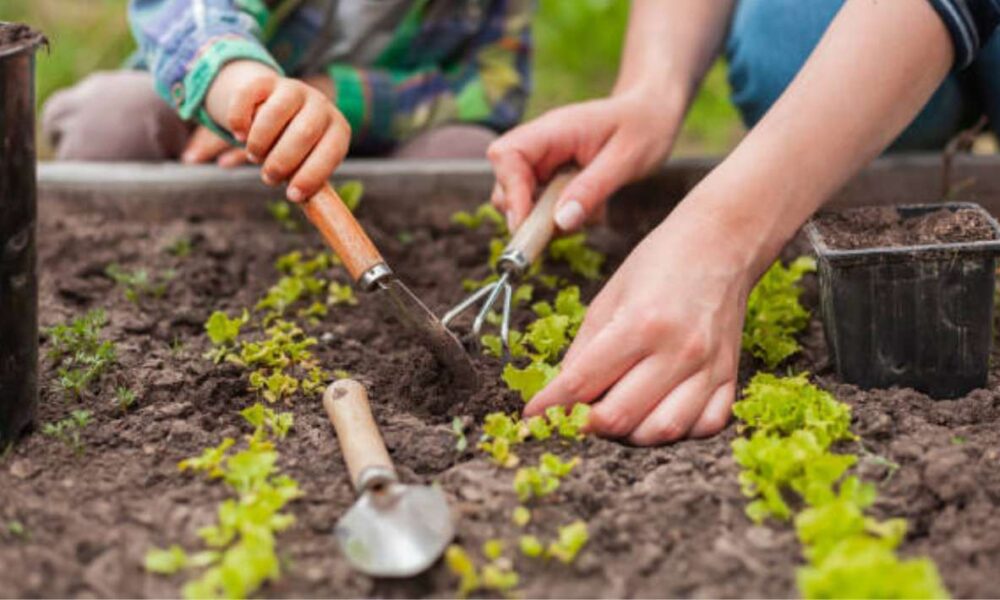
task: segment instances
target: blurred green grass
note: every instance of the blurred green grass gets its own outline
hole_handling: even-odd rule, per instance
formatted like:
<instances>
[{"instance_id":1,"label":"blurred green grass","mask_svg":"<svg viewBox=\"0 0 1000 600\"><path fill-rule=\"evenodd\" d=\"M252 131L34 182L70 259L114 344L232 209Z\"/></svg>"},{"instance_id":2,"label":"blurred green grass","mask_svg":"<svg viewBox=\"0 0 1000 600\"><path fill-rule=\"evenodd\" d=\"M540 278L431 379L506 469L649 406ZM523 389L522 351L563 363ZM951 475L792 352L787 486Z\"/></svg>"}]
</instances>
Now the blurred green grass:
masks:
<instances>
[{"instance_id":1,"label":"blurred green grass","mask_svg":"<svg viewBox=\"0 0 1000 600\"><path fill-rule=\"evenodd\" d=\"M527 116L536 116L553 107L606 94L614 84L626 23L629 3L624 0L539 0L535 26L535 55L534 88ZM56 90L70 85L92 71L117 68L134 47L125 18L126 0L0 0L0 20L27 22L45 32L52 44L48 56L43 52L38 61L38 96L40 104ZM676 146L674 155L719 154L731 148L742 134L743 130L736 112L730 102L724 67L720 62L710 72L690 111Z\"/></svg>"}]
</instances>

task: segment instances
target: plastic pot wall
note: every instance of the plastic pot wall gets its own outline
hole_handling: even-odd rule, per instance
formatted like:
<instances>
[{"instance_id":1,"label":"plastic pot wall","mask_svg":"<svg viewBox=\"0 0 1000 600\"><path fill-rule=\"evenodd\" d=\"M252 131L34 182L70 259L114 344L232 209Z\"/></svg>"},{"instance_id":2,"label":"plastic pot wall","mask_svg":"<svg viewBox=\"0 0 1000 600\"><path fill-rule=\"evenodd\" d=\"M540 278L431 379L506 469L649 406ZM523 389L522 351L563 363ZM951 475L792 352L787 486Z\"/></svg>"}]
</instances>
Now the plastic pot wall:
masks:
<instances>
[{"instance_id":1,"label":"plastic pot wall","mask_svg":"<svg viewBox=\"0 0 1000 600\"><path fill-rule=\"evenodd\" d=\"M998 240L963 243L848 250L831 250L815 223L810 222L805 229L817 254L820 284L821 314L829 350L837 372L844 381L864 388L911 387L939 399L958 397L987 384L992 334L996 257L1000 247ZM898 207L902 217L915 216L942 208L978 210L985 215L1000 240L1000 225L976 203L951 203Z\"/></svg>"},{"instance_id":2,"label":"plastic pot wall","mask_svg":"<svg viewBox=\"0 0 1000 600\"><path fill-rule=\"evenodd\" d=\"M0 449L16 439L25 427L33 420L37 403L37 375L38 341L36 258L35 237L36 203L34 120L34 53L44 39L39 35L33 34L14 44L0 47ZM0 23L0 28L11 27L5 23Z\"/></svg>"}]
</instances>

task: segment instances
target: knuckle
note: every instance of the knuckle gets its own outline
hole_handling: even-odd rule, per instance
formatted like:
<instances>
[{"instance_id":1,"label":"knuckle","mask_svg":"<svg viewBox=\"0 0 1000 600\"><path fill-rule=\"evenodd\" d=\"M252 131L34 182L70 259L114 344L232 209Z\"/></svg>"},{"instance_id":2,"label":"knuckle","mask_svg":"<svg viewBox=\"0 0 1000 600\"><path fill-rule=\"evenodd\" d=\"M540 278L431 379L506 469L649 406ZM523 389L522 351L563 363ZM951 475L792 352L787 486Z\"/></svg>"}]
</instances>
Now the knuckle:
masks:
<instances>
[{"instance_id":1,"label":"knuckle","mask_svg":"<svg viewBox=\"0 0 1000 600\"><path fill-rule=\"evenodd\" d=\"M662 308L658 306L643 306L636 311L635 320L638 326L639 330L648 332L657 337L667 334L672 330L672 324Z\"/></svg>"},{"instance_id":2,"label":"knuckle","mask_svg":"<svg viewBox=\"0 0 1000 600\"><path fill-rule=\"evenodd\" d=\"M288 176L292 169L287 160L283 157L273 157L268 159L263 168L263 169L267 176L273 180L283 180Z\"/></svg>"},{"instance_id":3,"label":"knuckle","mask_svg":"<svg viewBox=\"0 0 1000 600\"><path fill-rule=\"evenodd\" d=\"M695 334L688 337L682 345L679 353L682 361L699 361L704 360L708 353L710 345L707 338L701 334Z\"/></svg>"},{"instance_id":4,"label":"knuckle","mask_svg":"<svg viewBox=\"0 0 1000 600\"><path fill-rule=\"evenodd\" d=\"M574 402L579 402L583 400L587 384L587 378L577 370L567 370L562 375L562 388L568 399Z\"/></svg>"},{"instance_id":5,"label":"knuckle","mask_svg":"<svg viewBox=\"0 0 1000 600\"><path fill-rule=\"evenodd\" d=\"M597 407L591 413L589 420L590 427L599 433L606 436L618 438L626 436L631 430L629 419L625 411L619 408L613 407Z\"/></svg>"}]
</instances>

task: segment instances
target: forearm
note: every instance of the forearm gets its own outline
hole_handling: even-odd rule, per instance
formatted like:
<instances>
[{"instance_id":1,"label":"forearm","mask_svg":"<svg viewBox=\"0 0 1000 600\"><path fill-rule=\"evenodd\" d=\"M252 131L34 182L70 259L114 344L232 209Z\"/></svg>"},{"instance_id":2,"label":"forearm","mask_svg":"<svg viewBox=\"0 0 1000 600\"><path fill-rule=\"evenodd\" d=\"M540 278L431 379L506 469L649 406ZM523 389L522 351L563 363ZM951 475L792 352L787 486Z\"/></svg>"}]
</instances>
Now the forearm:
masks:
<instances>
[{"instance_id":1,"label":"forearm","mask_svg":"<svg viewBox=\"0 0 1000 600\"><path fill-rule=\"evenodd\" d=\"M866 163L876 156L909 124L944 78L953 62L953 51L947 30L930 5L922 2L881 2L857 0L846 3L797 77L785 93L731 155L696 188L677 211L706 220L704 225L741 248L745 269L758 276L802 223Z\"/></svg>"},{"instance_id":2,"label":"forearm","mask_svg":"<svg viewBox=\"0 0 1000 600\"><path fill-rule=\"evenodd\" d=\"M693 96L702 78L715 59L727 30L735 0L635 0L631 9L627 34L615 94L626 93L638 88L653 98L674 98L685 107Z\"/></svg>"}]
</instances>

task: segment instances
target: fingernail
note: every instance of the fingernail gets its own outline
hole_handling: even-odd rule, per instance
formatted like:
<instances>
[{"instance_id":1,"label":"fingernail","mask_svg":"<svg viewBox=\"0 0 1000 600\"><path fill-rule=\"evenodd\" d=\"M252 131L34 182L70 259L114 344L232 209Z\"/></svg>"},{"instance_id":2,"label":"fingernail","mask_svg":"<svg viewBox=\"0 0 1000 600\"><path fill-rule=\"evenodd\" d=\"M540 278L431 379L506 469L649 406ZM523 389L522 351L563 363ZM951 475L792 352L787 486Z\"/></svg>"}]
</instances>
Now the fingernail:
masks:
<instances>
[{"instance_id":1,"label":"fingernail","mask_svg":"<svg viewBox=\"0 0 1000 600\"><path fill-rule=\"evenodd\" d=\"M304 199L304 195L301 189L293 186L288 188L287 195L289 200L296 203L300 202Z\"/></svg>"},{"instance_id":2,"label":"fingernail","mask_svg":"<svg viewBox=\"0 0 1000 600\"><path fill-rule=\"evenodd\" d=\"M579 202L575 200L570 200L557 209L554 219L559 228L565 231L571 231L580 226L584 217L583 209Z\"/></svg>"},{"instance_id":3,"label":"fingernail","mask_svg":"<svg viewBox=\"0 0 1000 600\"><path fill-rule=\"evenodd\" d=\"M237 141L241 142L241 143L246 141L246 134L242 132L234 132L234 136Z\"/></svg>"},{"instance_id":4,"label":"fingernail","mask_svg":"<svg viewBox=\"0 0 1000 600\"><path fill-rule=\"evenodd\" d=\"M255 154L248 152L247 153L247 157L249 161L255 164L259 163L260 162L258 158Z\"/></svg>"}]
</instances>

